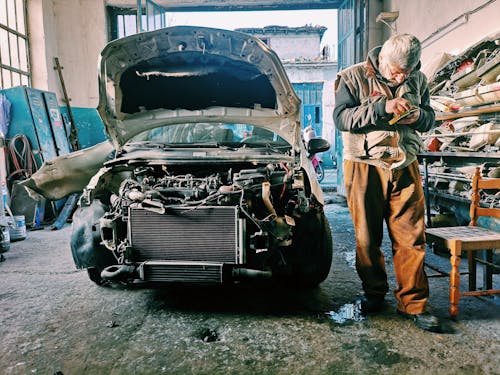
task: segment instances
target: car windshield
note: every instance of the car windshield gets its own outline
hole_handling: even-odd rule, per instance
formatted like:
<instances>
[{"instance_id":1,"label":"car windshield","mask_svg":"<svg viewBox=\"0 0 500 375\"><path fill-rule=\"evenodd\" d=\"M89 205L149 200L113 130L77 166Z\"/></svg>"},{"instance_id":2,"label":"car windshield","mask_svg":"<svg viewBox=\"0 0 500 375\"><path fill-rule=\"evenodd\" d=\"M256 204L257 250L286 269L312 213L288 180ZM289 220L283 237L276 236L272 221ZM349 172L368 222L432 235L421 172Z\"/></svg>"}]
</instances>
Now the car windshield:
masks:
<instances>
[{"instance_id":1,"label":"car windshield","mask_svg":"<svg viewBox=\"0 0 500 375\"><path fill-rule=\"evenodd\" d=\"M228 145L234 147L239 145L258 146L270 146L275 147L286 146L290 146L286 141L275 133L266 129L251 125L243 124L213 123L186 123L182 124L169 125L153 129L139 134L129 141L134 143L143 141L153 144L178 145Z\"/></svg>"}]
</instances>

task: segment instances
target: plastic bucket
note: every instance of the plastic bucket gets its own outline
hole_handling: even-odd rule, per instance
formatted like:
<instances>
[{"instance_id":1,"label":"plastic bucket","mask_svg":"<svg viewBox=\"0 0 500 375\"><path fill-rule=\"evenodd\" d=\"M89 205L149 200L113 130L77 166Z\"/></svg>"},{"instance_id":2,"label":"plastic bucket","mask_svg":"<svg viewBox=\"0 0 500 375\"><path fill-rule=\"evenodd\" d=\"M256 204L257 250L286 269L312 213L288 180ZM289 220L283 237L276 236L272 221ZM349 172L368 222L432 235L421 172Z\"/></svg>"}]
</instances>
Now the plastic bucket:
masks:
<instances>
[{"instance_id":1,"label":"plastic bucket","mask_svg":"<svg viewBox=\"0 0 500 375\"><path fill-rule=\"evenodd\" d=\"M10 241L15 241L24 240L26 237L26 231L25 216L23 215L13 216L14 221L13 225L9 225L10 239Z\"/></svg>"},{"instance_id":2,"label":"plastic bucket","mask_svg":"<svg viewBox=\"0 0 500 375\"><path fill-rule=\"evenodd\" d=\"M8 226L6 225L0 225L0 254L4 252L5 252L9 251L10 247L10 231Z\"/></svg>"}]
</instances>

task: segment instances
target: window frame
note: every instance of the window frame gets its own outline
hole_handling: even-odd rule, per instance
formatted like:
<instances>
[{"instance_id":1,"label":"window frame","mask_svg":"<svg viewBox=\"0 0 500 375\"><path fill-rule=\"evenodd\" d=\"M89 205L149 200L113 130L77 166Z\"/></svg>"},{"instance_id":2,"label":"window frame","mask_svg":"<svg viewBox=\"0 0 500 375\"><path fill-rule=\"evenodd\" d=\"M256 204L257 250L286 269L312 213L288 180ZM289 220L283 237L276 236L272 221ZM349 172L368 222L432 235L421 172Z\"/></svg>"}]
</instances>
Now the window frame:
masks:
<instances>
[{"instance_id":1,"label":"window frame","mask_svg":"<svg viewBox=\"0 0 500 375\"><path fill-rule=\"evenodd\" d=\"M0 88L5 89L21 85L31 86L32 81L30 55L30 47L27 20L27 0L0 0L0 8L6 7L0 10L4 15L0 20L0 38L4 45L0 50Z\"/></svg>"},{"instance_id":2,"label":"window frame","mask_svg":"<svg viewBox=\"0 0 500 375\"><path fill-rule=\"evenodd\" d=\"M138 24L137 23L137 10L134 8L127 8L112 6L106 6L107 15L108 23L109 21L108 28L108 41L111 41L127 35L133 35L131 34L125 34L122 36L119 35L119 16L135 16L135 21L134 25ZM135 29L134 35L137 31Z\"/></svg>"},{"instance_id":3,"label":"window frame","mask_svg":"<svg viewBox=\"0 0 500 375\"><path fill-rule=\"evenodd\" d=\"M108 24L108 41L110 41L141 32L155 30L161 28L166 27L165 9L157 5L150 0L138 0L137 7L121 7L108 5L106 8ZM127 33L126 30L126 23L124 19L120 21L119 17L124 17L126 16L130 16L134 18L134 31ZM120 32L121 23L123 26L123 36ZM140 9L141 16L138 20L138 9Z\"/></svg>"}]
</instances>

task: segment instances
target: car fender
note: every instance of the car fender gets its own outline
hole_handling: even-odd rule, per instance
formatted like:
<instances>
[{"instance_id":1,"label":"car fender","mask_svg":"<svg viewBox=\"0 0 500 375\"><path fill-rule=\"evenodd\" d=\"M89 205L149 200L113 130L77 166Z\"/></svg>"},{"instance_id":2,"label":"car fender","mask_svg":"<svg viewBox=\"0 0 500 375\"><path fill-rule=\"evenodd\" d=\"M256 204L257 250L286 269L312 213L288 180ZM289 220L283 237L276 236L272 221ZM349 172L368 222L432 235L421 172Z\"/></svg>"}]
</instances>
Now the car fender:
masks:
<instances>
[{"instance_id":1,"label":"car fender","mask_svg":"<svg viewBox=\"0 0 500 375\"><path fill-rule=\"evenodd\" d=\"M83 150L79 150L53 159L44 163L40 169L29 178L21 182L20 184L35 191L50 200L58 200L72 193L77 193L82 192L84 188L95 174L102 168L103 163L113 157L115 149L109 141L105 141L94 146Z\"/></svg>"}]
</instances>

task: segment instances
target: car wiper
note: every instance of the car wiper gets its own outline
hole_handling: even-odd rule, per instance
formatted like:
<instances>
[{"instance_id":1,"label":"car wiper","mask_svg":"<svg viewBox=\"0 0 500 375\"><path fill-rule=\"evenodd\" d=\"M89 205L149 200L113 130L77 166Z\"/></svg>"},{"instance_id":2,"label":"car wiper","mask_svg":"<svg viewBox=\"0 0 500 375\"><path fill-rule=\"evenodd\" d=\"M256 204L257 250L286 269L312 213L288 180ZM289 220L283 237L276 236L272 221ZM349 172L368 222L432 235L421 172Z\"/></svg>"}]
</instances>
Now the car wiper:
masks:
<instances>
[{"instance_id":1,"label":"car wiper","mask_svg":"<svg viewBox=\"0 0 500 375\"><path fill-rule=\"evenodd\" d=\"M194 143L169 143L146 141L138 141L136 142L131 142L127 143L126 147L131 148L155 148L164 149L187 148L221 148L229 150L235 150L240 147L241 147L239 143L231 142L216 142Z\"/></svg>"},{"instance_id":2,"label":"car wiper","mask_svg":"<svg viewBox=\"0 0 500 375\"><path fill-rule=\"evenodd\" d=\"M154 148L161 148L165 147L165 143L160 142L144 141L137 141L135 142L129 142L124 146L127 147L133 147Z\"/></svg>"},{"instance_id":3,"label":"car wiper","mask_svg":"<svg viewBox=\"0 0 500 375\"><path fill-rule=\"evenodd\" d=\"M283 150L287 150L291 148L291 146L289 145L274 145L268 142L269 143L245 143L243 147L256 148L262 148L270 150L274 152L284 153L283 152Z\"/></svg>"},{"instance_id":4,"label":"car wiper","mask_svg":"<svg viewBox=\"0 0 500 375\"><path fill-rule=\"evenodd\" d=\"M168 144L168 147L183 148L215 148L219 147L218 143L216 142L201 142L199 143L172 143Z\"/></svg>"},{"instance_id":5,"label":"car wiper","mask_svg":"<svg viewBox=\"0 0 500 375\"><path fill-rule=\"evenodd\" d=\"M221 148L230 150L234 150L237 148L235 148L233 143L231 143L231 145L225 143L213 142L208 142L206 143L174 143L164 144L164 147L173 148Z\"/></svg>"}]
</instances>

